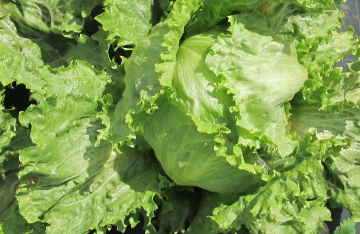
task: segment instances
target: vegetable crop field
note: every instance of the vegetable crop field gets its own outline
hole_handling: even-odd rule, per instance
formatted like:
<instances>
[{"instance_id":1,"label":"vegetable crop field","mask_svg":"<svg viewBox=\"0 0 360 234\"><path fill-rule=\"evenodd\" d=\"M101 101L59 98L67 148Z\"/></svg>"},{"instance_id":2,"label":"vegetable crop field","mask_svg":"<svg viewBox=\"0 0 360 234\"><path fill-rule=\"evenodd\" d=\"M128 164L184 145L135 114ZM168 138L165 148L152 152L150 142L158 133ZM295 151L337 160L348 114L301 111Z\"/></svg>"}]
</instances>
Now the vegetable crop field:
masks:
<instances>
[{"instance_id":1,"label":"vegetable crop field","mask_svg":"<svg viewBox=\"0 0 360 234\"><path fill-rule=\"evenodd\" d=\"M309 234L314 233L355 234L360 215L360 82L359 3L355 0L259 0L0 0L0 234L85 234L128 233L135 227L145 234ZM350 216L334 227L330 226L336 209L344 209Z\"/></svg>"}]
</instances>

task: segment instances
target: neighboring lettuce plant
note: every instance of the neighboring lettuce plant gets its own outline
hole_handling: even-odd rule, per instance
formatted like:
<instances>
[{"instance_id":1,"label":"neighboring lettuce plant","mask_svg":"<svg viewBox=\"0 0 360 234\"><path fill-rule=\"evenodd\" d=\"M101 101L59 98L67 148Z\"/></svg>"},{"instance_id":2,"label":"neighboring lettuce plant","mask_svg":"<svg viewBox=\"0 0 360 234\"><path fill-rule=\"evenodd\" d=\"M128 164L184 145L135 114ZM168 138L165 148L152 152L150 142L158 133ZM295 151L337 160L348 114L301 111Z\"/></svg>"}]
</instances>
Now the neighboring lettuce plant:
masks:
<instances>
[{"instance_id":1,"label":"neighboring lettuce plant","mask_svg":"<svg viewBox=\"0 0 360 234\"><path fill-rule=\"evenodd\" d=\"M326 0L217 0L165 0L21 1L0 0L0 233L8 234L29 233L104 233L113 227L123 232L141 222L146 233L168 234L173 233L202 234L237 233L316 233L331 216L328 206L345 207L351 212L351 220L339 228L339 233L360 220L360 81L359 40L351 27L340 33L343 13L335 7L342 1ZM24 92L26 104L13 100L12 92L20 85L26 86L28 92ZM346 70L335 65L350 53L357 58Z\"/></svg>"}]
</instances>

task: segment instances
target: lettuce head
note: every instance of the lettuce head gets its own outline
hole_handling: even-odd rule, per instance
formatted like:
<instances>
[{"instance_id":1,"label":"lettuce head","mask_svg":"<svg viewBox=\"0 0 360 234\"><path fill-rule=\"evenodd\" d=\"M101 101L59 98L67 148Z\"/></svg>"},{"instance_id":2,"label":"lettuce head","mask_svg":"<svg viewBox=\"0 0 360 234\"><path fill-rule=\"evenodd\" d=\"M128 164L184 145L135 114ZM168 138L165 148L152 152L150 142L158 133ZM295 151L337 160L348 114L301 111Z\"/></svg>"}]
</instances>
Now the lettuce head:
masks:
<instances>
[{"instance_id":1,"label":"lettuce head","mask_svg":"<svg viewBox=\"0 0 360 234\"><path fill-rule=\"evenodd\" d=\"M338 0L224 0L147 0L131 1L119 0L67 1L54 0L0 1L0 183L0 234L28 233L45 234L82 233L105 233L111 229L123 232L140 224L146 233L159 234L179 233L196 234L240 233L315 233L324 228L323 223L332 219L329 207L346 207L351 213L350 225L360 221L360 163L360 83L359 38L352 27L342 30L344 13L337 8ZM338 66L345 56L353 56L353 62Z\"/></svg>"}]
</instances>

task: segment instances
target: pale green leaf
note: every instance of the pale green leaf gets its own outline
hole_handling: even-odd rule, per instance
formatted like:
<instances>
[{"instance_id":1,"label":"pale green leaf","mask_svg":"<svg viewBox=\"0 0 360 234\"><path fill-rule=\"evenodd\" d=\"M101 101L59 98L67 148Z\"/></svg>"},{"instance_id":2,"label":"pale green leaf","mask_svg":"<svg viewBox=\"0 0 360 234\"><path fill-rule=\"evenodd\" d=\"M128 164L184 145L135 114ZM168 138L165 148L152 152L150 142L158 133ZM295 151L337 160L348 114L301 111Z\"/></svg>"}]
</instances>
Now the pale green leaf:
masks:
<instances>
[{"instance_id":1,"label":"pale green leaf","mask_svg":"<svg viewBox=\"0 0 360 234\"><path fill-rule=\"evenodd\" d=\"M237 16L229 18L232 26L230 27L231 35L224 35L219 37L216 43L212 46L211 51L206 58L206 62L212 71L223 79L221 85L225 88L232 94L239 112L237 124L251 134L258 138L275 146L280 154L285 156L291 153L295 146L291 139L287 134L286 128L287 122L287 116L285 104L292 99L293 95L299 91L307 77L307 70L299 64L296 56L292 52L290 44L275 41L271 36L264 36L247 30L241 23L237 22Z\"/></svg>"}]
</instances>

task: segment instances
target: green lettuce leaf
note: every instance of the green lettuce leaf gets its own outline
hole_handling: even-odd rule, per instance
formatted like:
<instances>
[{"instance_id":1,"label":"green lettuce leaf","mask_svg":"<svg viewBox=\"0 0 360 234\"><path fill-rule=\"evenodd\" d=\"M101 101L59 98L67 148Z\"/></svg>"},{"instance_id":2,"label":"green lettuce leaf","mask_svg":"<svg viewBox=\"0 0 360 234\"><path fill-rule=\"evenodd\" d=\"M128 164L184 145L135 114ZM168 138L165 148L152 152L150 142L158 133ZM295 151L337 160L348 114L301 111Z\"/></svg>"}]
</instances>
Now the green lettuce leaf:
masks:
<instances>
[{"instance_id":1,"label":"green lettuce leaf","mask_svg":"<svg viewBox=\"0 0 360 234\"><path fill-rule=\"evenodd\" d=\"M56 34L62 34L65 36L70 36L74 33L80 32L83 29L84 19L89 16L93 8L101 3L101 0L80 1L48 0L39 2L35 0L26 1L20 0L15 3L11 1L2 1L0 6L8 12L12 14L12 16L18 24L29 26L47 33L52 32Z\"/></svg>"},{"instance_id":2,"label":"green lettuce leaf","mask_svg":"<svg viewBox=\"0 0 360 234\"><path fill-rule=\"evenodd\" d=\"M116 153L112 151L112 146L109 142L101 141L95 148L98 132L103 126L96 117L99 106L98 100L102 96L105 89L105 85L109 80L109 76L92 68L88 63L78 61L65 68L53 69L46 67L40 70L40 74L47 84L43 87L45 92L44 99L36 106L30 106L27 111L21 113L20 120L23 125L31 125L31 139L36 145L26 148L21 152L20 157L22 168L19 173L20 182L16 196L19 203L20 213L31 223L40 221L48 223L47 232L52 233L66 233L70 232L81 233L89 229L94 229L111 224L116 224L120 230L125 230L125 218L132 213L136 213L138 209L143 209L147 217L151 217L153 212L157 207L152 198L157 194L157 176L159 172L156 162L152 162L148 154L140 152L135 149L122 148L122 153Z\"/></svg>"},{"instance_id":3,"label":"green lettuce leaf","mask_svg":"<svg viewBox=\"0 0 360 234\"><path fill-rule=\"evenodd\" d=\"M259 139L275 146L277 151L284 156L291 153L296 145L286 131L287 119L286 103L291 100L294 94L298 92L307 78L307 70L299 64L289 43L275 41L271 36L264 36L247 30L242 24L237 21L237 15L230 18L231 27L230 29L231 35L223 35L219 37L217 41L211 48L211 53L206 57L206 62L211 70L218 76L222 78L221 86L228 90L233 96L236 106L234 109L240 113L237 117L237 125ZM240 143L246 146L247 142L239 140ZM238 137L247 138L244 133ZM255 147L258 143L251 143Z\"/></svg>"},{"instance_id":4,"label":"green lettuce leaf","mask_svg":"<svg viewBox=\"0 0 360 234\"><path fill-rule=\"evenodd\" d=\"M351 220L344 220L339 227L337 227L334 233L335 234L356 234L355 222Z\"/></svg>"},{"instance_id":5,"label":"green lettuce leaf","mask_svg":"<svg viewBox=\"0 0 360 234\"><path fill-rule=\"evenodd\" d=\"M235 12L239 12L246 9L252 9L258 7L264 1L260 0L202 0L202 4L200 9L194 16L186 27L185 30L187 36L191 36L195 34L203 33L213 26L219 23L226 18L231 14Z\"/></svg>"},{"instance_id":6,"label":"green lettuce leaf","mask_svg":"<svg viewBox=\"0 0 360 234\"><path fill-rule=\"evenodd\" d=\"M225 28L218 27L205 33L190 37L183 41L177 53L176 66L173 81L174 97L179 106L183 106L184 112L188 112L197 128L198 132L213 133L220 131L229 133L230 129L234 130L235 122L230 112L229 107L234 105L233 100L227 96L225 90L218 90L218 84L220 80L207 66L205 62L205 57L210 51L210 47L214 44L216 39L220 33L225 32ZM197 91L202 89L202 92Z\"/></svg>"},{"instance_id":7,"label":"green lettuce leaf","mask_svg":"<svg viewBox=\"0 0 360 234\"><path fill-rule=\"evenodd\" d=\"M330 201L333 206L339 207L345 207L350 210L352 219L357 222L360 222L360 213L357 208L360 204L358 198L360 194L360 187L356 180L360 174L360 168L359 164L360 160L360 142L353 143L348 149L342 150L340 157L331 157L324 162L326 166L328 171L327 172L330 195Z\"/></svg>"},{"instance_id":8,"label":"green lettuce leaf","mask_svg":"<svg viewBox=\"0 0 360 234\"><path fill-rule=\"evenodd\" d=\"M231 157L222 152L223 148L218 148L215 140L216 134L209 134L199 132L190 117L177 106L171 104L164 98L162 102L158 102L159 107L151 116L144 131L144 137L154 150L157 157L167 175L179 185L196 186L211 191L224 194L228 194L241 193L258 186L264 184L263 180L268 180L267 176L263 172L261 166L256 166L242 162L236 162L235 156Z\"/></svg>"},{"instance_id":9,"label":"green lettuce leaf","mask_svg":"<svg viewBox=\"0 0 360 234\"><path fill-rule=\"evenodd\" d=\"M131 141L136 138L135 132L141 128L141 125L146 124L143 120L147 118L146 114L156 107L155 101L163 92L164 86L170 86L175 68L176 55L178 48L178 44L182 35L185 26L188 22L193 14L199 7L199 0L182 0L175 3L167 19L153 27L148 37L141 41L134 49L131 56L124 65L126 74L124 78L126 87L124 92L123 97L117 105L112 119L111 134L111 140L116 143L128 142L128 144L135 144ZM139 146L146 147L147 143L138 143Z\"/></svg>"},{"instance_id":10,"label":"green lettuce leaf","mask_svg":"<svg viewBox=\"0 0 360 234\"><path fill-rule=\"evenodd\" d=\"M335 8L343 0L277 0L271 1L249 0L141 0L136 2L104 0L77 1L49 0L0 0L0 233L105 233L113 227L122 232L141 223L146 233L168 234L173 233L203 234L232 233L316 233L324 221L331 220L330 212L325 205L346 207L351 213L351 221L360 221L360 187L357 181L360 175L360 82L359 41L351 27L341 33L343 13ZM9 90L21 84L30 90L32 105L23 108L9 102ZM354 54L357 60L344 69L334 66L348 54Z\"/></svg>"},{"instance_id":11,"label":"green lettuce leaf","mask_svg":"<svg viewBox=\"0 0 360 234\"><path fill-rule=\"evenodd\" d=\"M275 2L295 4L302 7L308 11L313 12L318 12L336 8L335 4L339 4L345 2L345 0L276 0Z\"/></svg>"},{"instance_id":12,"label":"green lettuce leaf","mask_svg":"<svg viewBox=\"0 0 360 234\"><path fill-rule=\"evenodd\" d=\"M340 112L338 108L334 111L329 108L326 110L320 110L320 105L315 105L305 104L294 107L292 112L293 114L290 120L291 129L297 132L299 138L303 138L312 130L316 129L316 137L321 140L327 145L323 145L323 150L327 148L331 151L323 158L324 170L324 175L326 179L330 201L335 206L342 206L347 208L351 211L353 219L359 222L359 212L355 207L360 206L357 198L360 193L360 188L355 178L359 177L360 169L359 164L360 156L359 152L360 132L359 120L360 112L360 107L350 103L350 105L343 105Z\"/></svg>"},{"instance_id":13,"label":"green lettuce leaf","mask_svg":"<svg viewBox=\"0 0 360 234\"><path fill-rule=\"evenodd\" d=\"M237 230L241 229L243 225L254 232L271 233L291 233L295 232L304 233L316 233L317 229L322 228L322 221L331 219L330 212L325 206L326 192L326 188L321 181L322 166L320 162L316 160L309 159L298 164L292 169L278 176L256 192L252 194L241 196L238 201L230 205L223 205L214 209L212 217L218 224L220 228L227 229L235 228ZM323 193L324 196L313 197L314 194L318 195ZM313 183L319 179L321 183Z\"/></svg>"},{"instance_id":14,"label":"green lettuce leaf","mask_svg":"<svg viewBox=\"0 0 360 234\"><path fill-rule=\"evenodd\" d=\"M104 0L105 12L95 18L102 24L103 29L108 32L108 36L107 40L110 41L110 45L114 40L119 47L127 45L137 45L145 37L149 34L150 30L155 23L155 19L153 14L154 2L153 0L145 0L135 1L131 2L123 0L117 1L111 0Z\"/></svg>"},{"instance_id":15,"label":"green lettuce leaf","mask_svg":"<svg viewBox=\"0 0 360 234\"><path fill-rule=\"evenodd\" d=\"M2 52L0 59L0 71L3 75L0 77L0 81L3 86L8 85L15 81L19 84L25 84L27 87L35 92L42 93L41 87L44 85L44 81L39 78L35 72L37 68L43 64L41 57L41 52L38 46L30 40L25 38L20 37L17 33L14 23L9 20L9 15L0 17L0 48Z\"/></svg>"},{"instance_id":16,"label":"green lettuce leaf","mask_svg":"<svg viewBox=\"0 0 360 234\"><path fill-rule=\"evenodd\" d=\"M111 94L114 102L117 103L121 98L125 87L124 80L124 71L123 64L119 65L115 61L110 59L109 54L109 45L107 45L105 40L100 34L104 31L100 31L95 36L94 34L94 39L82 34L78 37L75 38L77 42L76 44L70 44L68 51L60 59L67 63L65 65L70 65L72 61L77 60L81 60L86 61L99 71L104 71L111 76L111 81L106 87L107 92ZM122 59L126 61L125 57Z\"/></svg>"}]
</instances>

